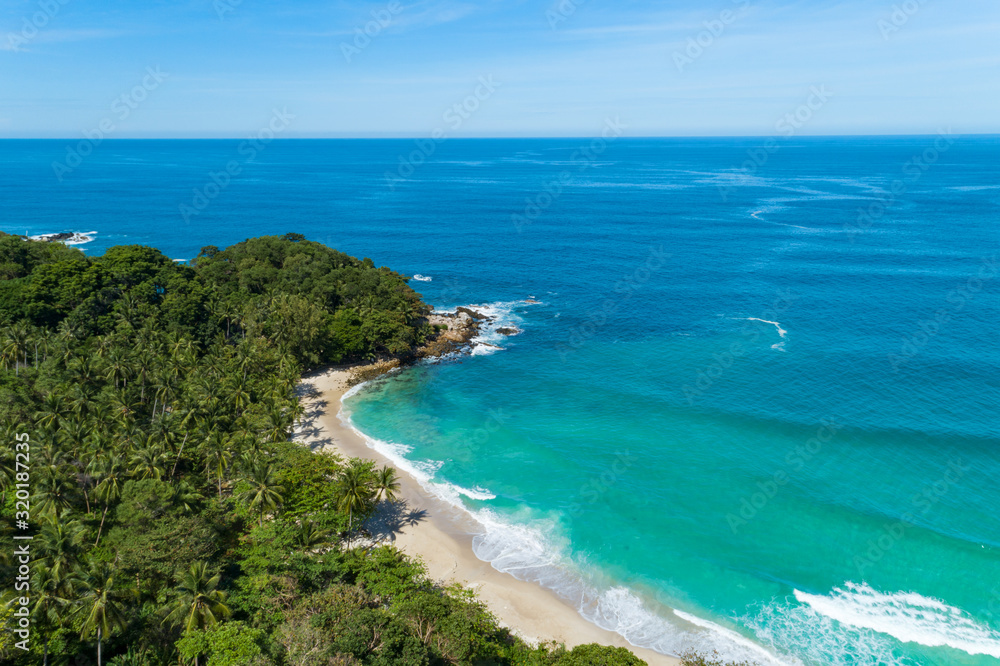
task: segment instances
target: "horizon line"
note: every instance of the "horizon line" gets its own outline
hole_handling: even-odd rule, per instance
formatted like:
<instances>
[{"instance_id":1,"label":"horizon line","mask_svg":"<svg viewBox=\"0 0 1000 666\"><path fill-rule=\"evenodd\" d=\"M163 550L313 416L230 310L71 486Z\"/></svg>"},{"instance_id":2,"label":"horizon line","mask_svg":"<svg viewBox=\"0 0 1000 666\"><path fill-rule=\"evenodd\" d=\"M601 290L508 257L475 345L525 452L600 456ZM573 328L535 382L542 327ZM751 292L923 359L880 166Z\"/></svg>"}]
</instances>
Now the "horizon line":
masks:
<instances>
[{"instance_id":1,"label":"horizon line","mask_svg":"<svg viewBox=\"0 0 1000 666\"><path fill-rule=\"evenodd\" d=\"M304 136L276 136L268 141L339 140L350 141L354 140L363 141L435 140L425 135L406 135L397 136L373 135L351 136L310 135ZM152 136L133 136L105 137L99 142L150 141L181 141L244 140L252 137L242 135L198 136L191 135L175 136L156 135ZM780 137L785 141L797 139L874 138L892 138L937 136L947 130L940 130L936 132L906 133L813 134L806 134ZM445 137L435 142L471 140L522 140L569 139L591 140L593 135L494 135ZM662 135L656 134L619 137L615 140L664 139L725 139L774 138L776 133L761 134L744 134ZM0 136L0 141L72 141L88 138L78 136L32 136L28 137ZM949 127L947 133L961 137L1000 137L1000 132L976 132L964 133L952 132Z\"/></svg>"}]
</instances>

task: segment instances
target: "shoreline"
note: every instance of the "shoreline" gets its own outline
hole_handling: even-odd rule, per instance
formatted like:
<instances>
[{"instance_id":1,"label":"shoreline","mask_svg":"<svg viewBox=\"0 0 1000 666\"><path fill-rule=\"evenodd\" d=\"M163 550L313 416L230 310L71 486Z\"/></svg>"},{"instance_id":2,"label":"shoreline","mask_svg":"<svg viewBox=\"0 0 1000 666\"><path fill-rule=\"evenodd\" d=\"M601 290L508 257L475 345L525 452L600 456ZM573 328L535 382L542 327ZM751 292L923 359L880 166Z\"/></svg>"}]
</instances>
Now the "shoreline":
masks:
<instances>
[{"instance_id":1,"label":"shoreline","mask_svg":"<svg viewBox=\"0 0 1000 666\"><path fill-rule=\"evenodd\" d=\"M305 410L302 421L293 434L293 439L315 451L335 453L345 458L362 458L395 468L399 476L401 501L406 513L382 517L381 536L407 554L423 561L432 580L443 583L454 580L473 590L502 624L528 642L555 641L571 648L581 644L594 643L625 647L652 666L677 666L681 661L647 649L632 646L621 635L601 628L585 619L577 610L554 592L536 583L526 582L494 569L490 563L477 558L471 545L478 525L467 513L427 493L413 476L367 445L366 440L340 420L341 400L348 389L349 366L335 366L303 376L300 386L304 389L301 401Z\"/></svg>"}]
</instances>

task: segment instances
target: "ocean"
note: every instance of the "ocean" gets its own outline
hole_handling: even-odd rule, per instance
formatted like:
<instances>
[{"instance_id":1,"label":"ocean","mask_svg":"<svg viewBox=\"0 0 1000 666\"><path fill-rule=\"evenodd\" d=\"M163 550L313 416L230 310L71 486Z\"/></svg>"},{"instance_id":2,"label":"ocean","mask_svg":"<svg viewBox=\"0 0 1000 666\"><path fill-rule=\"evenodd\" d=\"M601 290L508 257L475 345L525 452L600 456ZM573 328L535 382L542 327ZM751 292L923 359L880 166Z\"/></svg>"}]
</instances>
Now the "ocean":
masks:
<instances>
[{"instance_id":1,"label":"ocean","mask_svg":"<svg viewBox=\"0 0 1000 666\"><path fill-rule=\"evenodd\" d=\"M595 623L665 654L695 648L769 664L1000 664L1000 333L1000 138L945 134L907 137L646 139L609 136L582 139L182 141L0 141L2 230L13 233L91 232L80 248L95 256L114 244L147 243L180 260L257 235L292 232L427 280L410 282L439 311L469 305L496 317L471 354L413 367L360 388L346 401L343 416L429 489L477 517L476 553L498 569L553 588ZM499 325L521 329L514 337L499 334Z\"/></svg>"}]
</instances>

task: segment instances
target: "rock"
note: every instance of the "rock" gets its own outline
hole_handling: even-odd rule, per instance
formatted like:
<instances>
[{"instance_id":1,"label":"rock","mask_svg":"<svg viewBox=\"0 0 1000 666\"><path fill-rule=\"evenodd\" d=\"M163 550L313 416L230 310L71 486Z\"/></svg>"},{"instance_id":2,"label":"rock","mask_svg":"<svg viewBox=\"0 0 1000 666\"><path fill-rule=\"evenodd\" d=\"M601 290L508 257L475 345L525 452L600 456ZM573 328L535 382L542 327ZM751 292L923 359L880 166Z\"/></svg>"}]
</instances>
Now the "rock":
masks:
<instances>
[{"instance_id":1,"label":"rock","mask_svg":"<svg viewBox=\"0 0 1000 666\"><path fill-rule=\"evenodd\" d=\"M487 316L464 307L459 307L455 310L457 314L464 314L468 316L477 321L487 320L489 319Z\"/></svg>"},{"instance_id":2,"label":"rock","mask_svg":"<svg viewBox=\"0 0 1000 666\"><path fill-rule=\"evenodd\" d=\"M521 330L515 327L502 327L497 329L496 328L496 332L502 335L508 336L512 336L521 333Z\"/></svg>"}]
</instances>

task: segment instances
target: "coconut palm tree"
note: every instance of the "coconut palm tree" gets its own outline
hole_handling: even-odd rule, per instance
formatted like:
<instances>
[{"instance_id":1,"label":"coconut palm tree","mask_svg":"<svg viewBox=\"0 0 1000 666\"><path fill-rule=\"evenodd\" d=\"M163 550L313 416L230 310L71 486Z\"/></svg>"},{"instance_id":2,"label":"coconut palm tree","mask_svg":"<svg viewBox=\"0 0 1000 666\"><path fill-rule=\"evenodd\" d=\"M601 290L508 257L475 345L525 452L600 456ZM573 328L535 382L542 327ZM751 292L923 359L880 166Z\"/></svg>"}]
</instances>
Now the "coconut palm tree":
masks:
<instances>
[{"instance_id":1,"label":"coconut palm tree","mask_svg":"<svg viewBox=\"0 0 1000 666\"><path fill-rule=\"evenodd\" d=\"M126 595L117 583L115 570L110 563L92 560L87 569L81 573L79 580L80 591L78 613L82 620L80 639L86 639L96 634L97 644L97 665L102 666L102 641L124 626L126 621L123 605Z\"/></svg>"},{"instance_id":2,"label":"coconut palm tree","mask_svg":"<svg viewBox=\"0 0 1000 666\"><path fill-rule=\"evenodd\" d=\"M321 528L318 524L313 521L304 521L296 537L297 543L305 549L309 550L329 541L329 532Z\"/></svg>"},{"instance_id":3,"label":"coconut palm tree","mask_svg":"<svg viewBox=\"0 0 1000 666\"><path fill-rule=\"evenodd\" d=\"M247 483L250 487L238 496L238 500L249 503L250 509L259 513L259 525L263 524L264 513L269 509L276 509L283 500L284 488L277 480L271 464L266 462L257 462L250 465L245 476L240 480Z\"/></svg>"},{"instance_id":4,"label":"coconut palm tree","mask_svg":"<svg viewBox=\"0 0 1000 666\"><path fill-rule=\"evenodd\" d=\"M104 522L111 505L119 500L125 480L125 467L117 456L110 456L97 467L96 475L100 480L95 488L94 494L97 499L104 503L104 507L98 533L94 546L96 547L102 534Z\"/></svg>"},{"instance_id":5,"label":"coconut palm tree","mask_svg":"<svg viewBox=\"0 0 1000 666\"><path fill-rule=\"evenodd\" d=\"M367 510L372 504L374 497L374 492L371 486L371 480L369 467L357 460L352 460L350 464L342 471L337 483L337 489L339 496L338 507L343 511L347 511L349 519L348 526L349 534L353 529L353 515Z\"/></svg>"},{"instance_id":6,"label":"coconut palm tree","mask_svg":"<svg viewBox=\"0 0 1000 666\"><path fill-rule=\"evenodd\" d=\"M49 640L52 629L60 623L61 617L71 606L71 600L75 575L71 572L59 575L43 563L35 563L31 578L31 617L35 627L41 636L43 644L43 666L48 666Z\"/></svg>"},{"instance_id":7,"label":"coconut palm tree","mask_svg":"<svg viewBox=\"0 0 1000 666\"><path fill-rule=\"evenodd\" d=\"M74 487L65 473L65 469L59 468L45 470L40 476L39 480L35 485L31 503L34 509L36 506L39 517L53 517L72 506L74 495Z\"/></svg>"},{"instance_id":8,"label":"coconut palm tree","mask_svg":"<svg viewBox=\"0 0 1000 666\"><path fill-rule=\"evenodd\" d=\"M384 466L375 472L374 479L374 489L376 493L376 501L383 499L390 502L395 499L400 489L399 477L395 469L388 466Z\"/></svg>"},{"instance_id":9,"label":"coconut palm tree","mask_svg":"<svg viewBox=\"0 0 1000 666\"><path fill-rule=\"evenodd\" d=\"M210 575L207 563L202 561L194 563L176 579L178 594L168 608L164 623L182 627L183 631L190 631L212 627L221 619L231 614L229 608L225 605L226 593L217 589L220 579L220 574Z\"/></svg>"},{"instance_id":10,"label":"coconut palm tree","mask_svg":"<svg viewBox=\"0 0 1000 666\"><path fill-rule=\"evenodd\" d=\"M73 571L82 547L84 534L84 528L80 521L68 519L69 512L65 512L59 517L50 517L43 522L37 538L38 547L44 564L50 574L59 579L66 578Z\"/></svg>"},{"instance_id":11,"label":"coconut palm tree","mask_svg":"<svg viewBox=\"0 0 1000 666\"><path fill-rule=\"evenodd\" d=\"M205 440L207 472L216 477L219 497L222 498L222 481L228 469L232 459L232 455L230 451L230 443L224 433L216 430Z\"/></svg>"}]
</instances>

